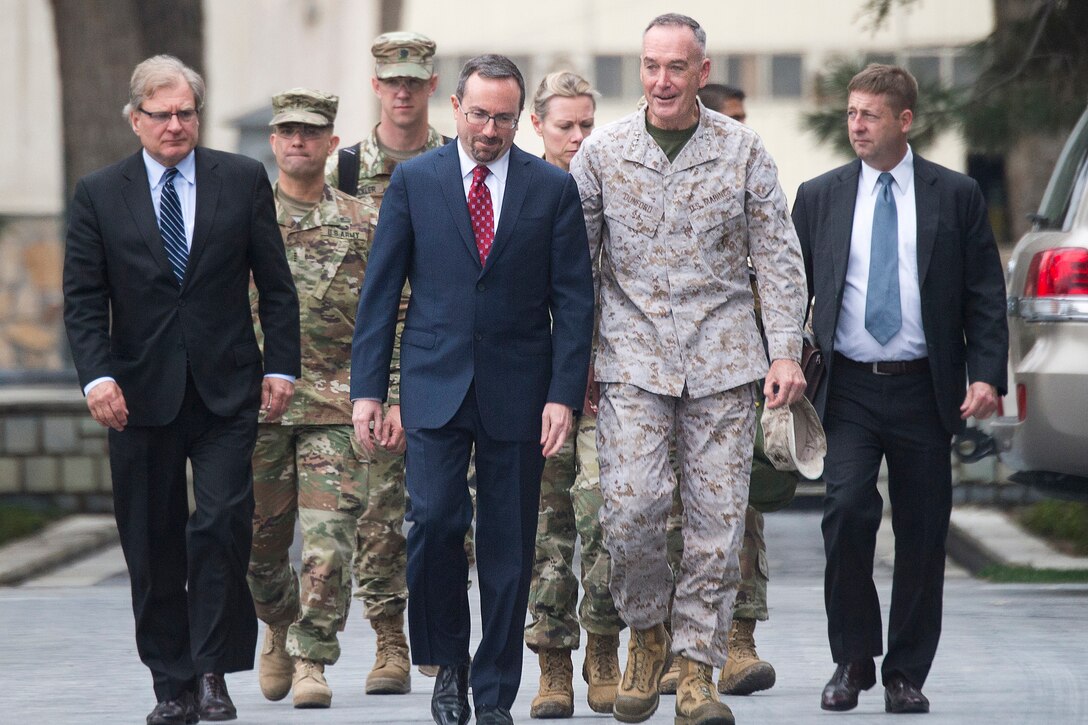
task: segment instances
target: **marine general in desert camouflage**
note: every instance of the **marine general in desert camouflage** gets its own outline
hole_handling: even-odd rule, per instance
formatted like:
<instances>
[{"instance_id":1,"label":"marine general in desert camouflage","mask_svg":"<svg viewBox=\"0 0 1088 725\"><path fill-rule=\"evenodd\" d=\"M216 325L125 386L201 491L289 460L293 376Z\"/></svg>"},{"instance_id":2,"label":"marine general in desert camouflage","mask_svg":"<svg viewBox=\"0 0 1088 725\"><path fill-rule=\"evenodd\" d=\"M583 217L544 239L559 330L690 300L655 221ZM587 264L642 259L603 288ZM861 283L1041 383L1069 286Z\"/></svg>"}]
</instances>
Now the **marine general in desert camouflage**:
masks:
<instances>
[{"instance_id":1,"label":"marine general in desert camouflage","mask_svg":"<svg viewBox=\"0 0 1088 725\"><path fill-rule=\"evenodd\" d=\"M670 13L654 19L644 33L640 71L647 107L597 131L585 141L571 168L580 189L599 295L599 336L594 369L601 388L598 427L603 533L613 563L611 588L621 615L632 629L627 665L614 706L619 720L644 721L656 711L660 676L672 653L682 660L675 707L678 723L733 720L728 707L719 701L712 680L712 667L723 665L737 586L754 434L756 381L764 376L767 406L783 406L803 395L804 377L799 365L806 286L800 250L774 164L757 135L745 126L703 108L695 96L710 74L703 29L690 17ZM666 524L674 486L678 486L685 510L684 545L672 616L672 642L664 628L672 577L666 555ZM756 324L747 260L750 255L755 270L767 340L766 351ZM681 473L677 481L667 460L670 443L675 443Z\"/></svg>"}]
</instances>

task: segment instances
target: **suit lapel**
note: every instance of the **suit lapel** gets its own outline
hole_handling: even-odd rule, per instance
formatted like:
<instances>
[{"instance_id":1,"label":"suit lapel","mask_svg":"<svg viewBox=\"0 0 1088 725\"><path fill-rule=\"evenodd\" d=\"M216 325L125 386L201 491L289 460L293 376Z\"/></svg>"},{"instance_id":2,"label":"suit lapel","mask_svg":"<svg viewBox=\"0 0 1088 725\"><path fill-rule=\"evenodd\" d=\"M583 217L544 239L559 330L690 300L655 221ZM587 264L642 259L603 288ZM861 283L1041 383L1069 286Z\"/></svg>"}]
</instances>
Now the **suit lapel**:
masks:
<instances>
[{"instance_id":1,"label":"suit lapel","mask_svg":"<svg viewBox=\"0 0 1088 725\"><path fill-rule=\"evenodd\" d=\"M157 223L146 170L141 151L126 160L122 168L122 173L125 179L121 194L131 214L142 238L150 253L165 274L174 279L172 268L166 254Z\"/></svg>"},{"instance_id":2,"label":"suit lapel","mask_svg":"<svg viewBox=\"0 0 1088 725\"><path fill-rule=\"evenodd\" d=\"M844 168L838 177L836 186L832 189L829 198L829 216L831 220L830 237L831 253L834 277L834 291L836 303L841 298L848 266L853 226L853 220L858 190L858 179L860 168L860 160Z\"/></svg>"},{"instance_id":3,"label":"suit lapel","mask_svg":"<svg viewBox=\"0 0 1088 725\"><path fill-rule=\"evenodd\" d=\"M507 178L504 191L500 218L491 252L488 256L485 271L491 268L512 235L513 229L520 215L532 174L529 164L531 157L523 153L517 147L511 146Z\"/></svg>"},{"instance_id":4,"label":"suit lapel","mask_svg":"<svg viewBox=\"0 0 1088 725\"><path fill-rule=\"evenodd\" d=\"M200 148L196 148L196 205L194 231L183 286L189 282L207 242L220 194L221 182L217 169L218 161Z\"/></svg>"},{"instance_id":5,"label":"suit lapel","mask_svg":"<svg viewBox=\"0 0 1088 725\"><path fill-rule=\"evenodd\" d=\"M479 264L479 254L471 225L464 189L458 152L455 144L460 142L456 138L439 149L435 157L435 169L450 216L472 258Z\"/></svg>"},{"instance_id":6,"label":"suit lapel","mask_svg":"<svg viewBox=\"0 0 1088 725\"><path fill-rule=\"evenodd\" d=\"M914 176L916 219L918 280L919 290L923 288L934 249L940 211L940 198L936 184L937 175L929 162L915 155L914 160Z\"/></svg>"}]
</instances>

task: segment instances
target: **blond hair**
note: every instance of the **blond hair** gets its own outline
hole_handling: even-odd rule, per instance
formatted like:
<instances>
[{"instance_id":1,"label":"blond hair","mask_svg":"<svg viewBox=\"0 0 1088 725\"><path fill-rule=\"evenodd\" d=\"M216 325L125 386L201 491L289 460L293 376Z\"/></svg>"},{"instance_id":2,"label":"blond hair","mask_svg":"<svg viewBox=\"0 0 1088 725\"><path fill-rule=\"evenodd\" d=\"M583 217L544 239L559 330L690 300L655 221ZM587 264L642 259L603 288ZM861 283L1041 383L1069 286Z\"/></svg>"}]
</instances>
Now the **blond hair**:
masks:
<instances>
[{"instance_id":1,"label":"blond hair","mask_svg":"<svg viewBox=\"0 0 1088 725\"><path fill-rule=\"evenodd\" d=\"M595 110L598 92L594 90L589 82L580 76L570 71L556 71L545 76L540 83L532 101L532 112L538 119L543 120L547 112L548 103L552 97L569 97L588 96L592 101Z\"/></svg>"}]
</instances>

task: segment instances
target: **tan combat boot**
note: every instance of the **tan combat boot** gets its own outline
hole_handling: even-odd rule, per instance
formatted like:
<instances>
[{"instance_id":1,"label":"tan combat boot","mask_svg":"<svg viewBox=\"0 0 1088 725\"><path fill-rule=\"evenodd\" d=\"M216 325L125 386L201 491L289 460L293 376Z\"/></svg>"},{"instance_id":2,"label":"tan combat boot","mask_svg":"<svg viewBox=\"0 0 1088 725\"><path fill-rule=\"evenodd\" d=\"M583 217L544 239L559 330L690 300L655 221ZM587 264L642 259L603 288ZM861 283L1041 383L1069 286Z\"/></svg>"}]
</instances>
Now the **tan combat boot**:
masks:
<instances>
[{"instance_id":1,"label":"tan combat boot","mask_svg":"<svg viewBox=\"0 0 1088 725\"><path fill-rule=\"evenodd\" d=\"M374 665L366 680L365 694L405 694L411 691L409 652L403 629L403 613L374 618L370 623L377 634L377 651Z\"/></svg>"},{"instance_id":2,"label":"tan combat boot","mask_svg":"<svg viewBox=\"0 0 1088 725\"><path fill-rule=\"evenodd\" d=\"M618 635L601 635L587 632L587 644L585 658L581 674L588 685L588 704L595 713L612 713L620 678L620 674L617 651L619 644Z\"/></svg>"},{"instance_id":3,"label":"tan combat boot","mask_svg":"<svg viewBox=\"0 0 1088 725\"><path fill-rule=\"evenodd\" d=\"M659 685L662 674L669 667L671 656L671 640L662 623L642 631L632 628L630 638L626 667L618 689L613 710L614 717L621 722L636 723L649 719L657 709L659 701Z\"/></svg>"},{"instance_id":4,"label":"tan combat boot","mask_svg":"<svg viewBox=\"0 0 1088 725\"><path fill-rule=\"evenodd\" d=\"M289 624L284 623L280 625L266 625L264 640L259 658L259 683L262 694L267 700L280 701L291 691L293 667L292 657L286 653L285 644Z\"/></svg>"},{"instance_id":5,"label":"tan combat boot","mask_svg":"<svg viewBox=\"0 0 1088 725\"><path fill-rule=\"evenodd\" d=\"M675 695L680 675L679 663L678 659L674 658L670 667L662 676L659 686L659 694Z\"/></svg>"},{"instance_id":6,"label":"tan combat boot","mask_svg":"<svg viewBox=\"0 0 1088 725\"><path fill-rule=\"evenodd\" d=\"M570 718L573 714L573 668L570 649L548 648L539 648L538 655L540 668L539 691L531 703L530 717L543 719L562 718Z\"/></svg>"},{"instance_id":7,"label":"tan combat boot","mask_svg":"<svg viewBox=\"0 0 1088 725\"><path fill-rule=\"evenodd\" d=\"M722 670L717 686L718 692L731 695L747 695L757 691L769 689L775 684L776 674L772 665L760 659L755 649L754 634L756 619L734 619L728 642L728 658Z\"/></svg>"},{"instance_id":8,"label":"tan combat boot","mask_svg":"<svg viewBox=\"0 0 1088 725\"><path fill-rule=\"evenodd\" d=\"M332 694L324 675L324 664L313 660L299 658L295 662L293 681L292 685L293 695L293 704L295 708L328 708L331 704Z\"/></svg>"},{"instance_id":9,"label":"tan combat boot","mask_svg":"<svg viewBox=\"0 0 1088 725\"><path fill-rule=\"evenodd\" d=\"M720 701L713 687L713 666L678 655L680 662L680 677L676 692L675 725L735 725L734 717L729 707Z\"/></svg>"}]
</instances>

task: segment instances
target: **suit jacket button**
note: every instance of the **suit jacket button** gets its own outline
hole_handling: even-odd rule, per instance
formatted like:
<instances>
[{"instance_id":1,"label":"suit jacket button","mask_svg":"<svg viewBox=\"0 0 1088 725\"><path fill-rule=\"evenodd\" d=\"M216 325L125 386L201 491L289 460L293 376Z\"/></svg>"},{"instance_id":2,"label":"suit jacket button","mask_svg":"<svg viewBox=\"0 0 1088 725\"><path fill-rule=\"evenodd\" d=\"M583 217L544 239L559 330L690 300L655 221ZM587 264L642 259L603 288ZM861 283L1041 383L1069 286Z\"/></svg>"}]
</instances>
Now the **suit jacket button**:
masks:
<instances>
[{"instance_id":1,"label":"suit jacket button","mask_svg":"<svg viewBox=\"0 0 1088 725\"><path fill-rule=\"evenodd\" d=\"M477 341L481 341L483 337L481 333L478 332L474 334L474 339Z\"/></svg>"},{"instance_id":2,"label":"suit jacket button","mask_svg":"<svg viewBox=\"0 0 1088 725\"><path fill-rule=\"evenodd\" d=\"M479 282L476 287L477 291L481 292L485 291L485 285L483 282Z\"/></svg>"},{"instance_id":3,"label":"suit jacket button","mask_svg":"<svg viewBox=\"0 0 1088 725\"><path fill-rule=\"evenodd\" d=\"M184 299L178 301L178 307L185 307L186 303Z\"/></svg>"}]
</instances>

